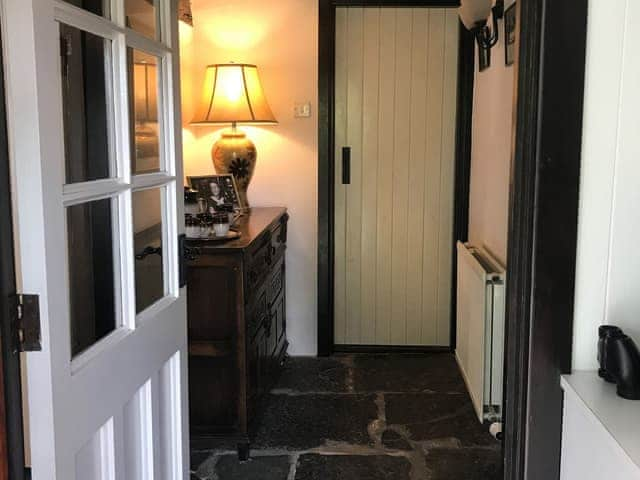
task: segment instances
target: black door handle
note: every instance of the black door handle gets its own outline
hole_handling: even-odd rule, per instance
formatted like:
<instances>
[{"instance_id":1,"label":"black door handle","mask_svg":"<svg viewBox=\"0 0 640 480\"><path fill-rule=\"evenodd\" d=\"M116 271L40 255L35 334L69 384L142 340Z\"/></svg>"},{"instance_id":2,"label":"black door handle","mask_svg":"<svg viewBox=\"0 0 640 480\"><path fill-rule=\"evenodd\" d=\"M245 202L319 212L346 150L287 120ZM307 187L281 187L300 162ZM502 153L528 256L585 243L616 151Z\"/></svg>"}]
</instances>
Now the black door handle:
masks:
<instances>
[{"instance_id":1,"label":"black door handle","mask_svg":"<svg viewBox=\"0 0 640 480\"><path fill-rule=\"evenodd\" d=\"M142 260L151 255L157 255L162 256L162 251L161 247L157 247L147 246L145 249L135 255L136 260Z\"/></svg>"},{"instance_id":2,"label":"black door handle","mask_svg":"<svg viewBox=\"0 0 640 480\"><path fill-rule=\"evenodd\" d=\"M342 183L346 185L351 184L351 147L342 147Z\"/></svg>"}]
</instances>

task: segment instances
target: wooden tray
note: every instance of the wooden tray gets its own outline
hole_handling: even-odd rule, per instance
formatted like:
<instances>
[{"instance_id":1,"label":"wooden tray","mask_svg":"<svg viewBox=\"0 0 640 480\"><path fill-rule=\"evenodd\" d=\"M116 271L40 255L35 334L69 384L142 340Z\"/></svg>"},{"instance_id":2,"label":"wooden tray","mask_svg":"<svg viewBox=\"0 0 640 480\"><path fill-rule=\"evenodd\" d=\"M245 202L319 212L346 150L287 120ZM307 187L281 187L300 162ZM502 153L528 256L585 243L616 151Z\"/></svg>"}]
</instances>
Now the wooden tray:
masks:
<instances>
[{"instance_id":1,"label":"wooden tray","mask_svg":"<svg viewBox=\"0 0 640 480\"><path fill-rule=\"evenodd\" d=\"M241 237L241 233L236 231L230 230L226 236L218 237L219 236L201 237L188 237L189 240L197 240L211 242L224 242L237 239Z\"/></svg>"}]
</instances>

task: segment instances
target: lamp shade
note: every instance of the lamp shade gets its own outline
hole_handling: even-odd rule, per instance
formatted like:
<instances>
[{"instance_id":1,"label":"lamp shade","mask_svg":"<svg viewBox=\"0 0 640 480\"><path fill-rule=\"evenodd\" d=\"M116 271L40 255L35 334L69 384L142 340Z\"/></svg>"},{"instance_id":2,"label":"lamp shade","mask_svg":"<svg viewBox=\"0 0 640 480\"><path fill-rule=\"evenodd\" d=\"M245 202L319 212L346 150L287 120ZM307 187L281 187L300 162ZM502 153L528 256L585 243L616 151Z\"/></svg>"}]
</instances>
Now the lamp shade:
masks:
<instances>
[{"instance_id":1,"label":"lamp shade","mask_svg":"<svg viewBox=\"0 0 640 480\"><path fill-rule=\"evenodd\" d=\"M156 65L148 63L134 63L133 70L135 114L135 121L141 123L153 123L158 121L158 110L157 91L158 87L157 70Z\"/></svg>"},{"instance_id":2,"label":"lamp shade","mask_svg":"<svg viewBox=\"0 0 640 480\"><path fill-rule=\"evenodd\" d=\"M180 0L178 6L179 20L193 27L193 20L191 4L191 0Z\"/></svg>"},{"instance_id":3,"label":"lamp shade","mask_svg":"<svg viewBox=\"0 0 640 480\"><path fill-rule=\"evenodd\" d=\"M261 85L257 67L255 65L230 63L212 65L208 66L205 73L205 79L201 99L192 123L196 125L245 123L246 124L278 124L268 104Z\"/></svg>"},{"instance_id":4,"label":"lamp shade","mask_svg":"<svg viewBox=\"0 0 640 480\"><path fill-rule=\"evenodd\" d=\"M459 9L459 15L463 23L468 30L472 30L479 25L483 25L490 16L493 4L493 0L462 0Z\"/></svg>"}]
</instances>

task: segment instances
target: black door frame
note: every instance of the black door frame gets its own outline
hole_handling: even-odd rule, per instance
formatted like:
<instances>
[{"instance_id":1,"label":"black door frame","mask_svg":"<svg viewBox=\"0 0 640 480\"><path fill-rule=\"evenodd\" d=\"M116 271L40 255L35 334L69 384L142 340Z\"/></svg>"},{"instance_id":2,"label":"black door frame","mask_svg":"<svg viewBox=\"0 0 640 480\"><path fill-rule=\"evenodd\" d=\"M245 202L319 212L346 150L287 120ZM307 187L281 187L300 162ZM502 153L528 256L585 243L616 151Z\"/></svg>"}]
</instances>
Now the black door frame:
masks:
<instances>
[{"instance_id":1,"label":"black door frame","mask_svg":"<svg viewBox=\"0 0 640 480\"><path fill-rule=\"evenodd\" d=\"M20 356L14 351L16 344L13 337L12 315L10 298L16 293L16 279L15 275L10 171L4 81L4 67L2 55L2 42L0 38L0 231L0 349L2 369L2 376L5 408L3 421L6 426L8 473L10 479L21 480L25 478L24 440L23 431Z\"/></svg>"},{"instance_id":2,"label":"black door frame","mask_svg":"<svg viewBox=\"0 0 640 480\"><path fill-rule=\"evenodd\" d=\"M519 44L515 123L510 188L506 342L504 450L505 480L559 479L563 398L558 377L571 371L578 208L588 0L517 0L517 23ZM401 2L377 1L320 0L319 77L319 130L318 355L331 355L333 343L333 200L334 157L333 131L335 12L336 6L396 6ZM457 162L466 160L460 152L470 141L470 131L459 131ZM456 233L464 232L464 202L456 206ZM403 1L405 6L452 6L455 2ZM461 195L466 179L462 178L455 192Z\"/></svg>"},{"instance_id":3,"label":"black door frame","mask_svg":"<svg viewBox=\"0 0 640 480\"><path fill-rule=\"evenodd\" d=\"M344 346L337 349L334 345L334 194L335 151L334 146L334 122L333 113L335 96L334 88L335 66L335 13L337 7L407 7L458 8L460 0L319 0L319 140L318 153L319 157L318 200L319 204L318 245L318 327L317 334L318 354L322 356L330 355L336 351L370 352L385 351L450 351L455 344L456 333L455 310L455 295L452 295L451 334L450 347L374 347ZM460 41L456 143L456 166L454 218L454 230L452 238L466 242L468 233L468 198L471 156L471 118L473 99L473 66L468 68L469 58L473 59L474 45L473 36L461 26ZM455 267L457 259L454 251L453 258L453 281L455 286Z\"/></svg>"},{"instance_id":4,"label":"black door frame","mask_svg":"<svg viewBox=\"0 0 640 480\"><path fill-rule=\"evenodd\" d=\"M507 292L507 313L505 391L505 478L510 480L523 479L559 479L560 473L563 398L559 375L571 372L574 297L586 51L588 0L518 0L519 55L517 85L516 126L511 174Z\"/></svg>"}]
</instances>

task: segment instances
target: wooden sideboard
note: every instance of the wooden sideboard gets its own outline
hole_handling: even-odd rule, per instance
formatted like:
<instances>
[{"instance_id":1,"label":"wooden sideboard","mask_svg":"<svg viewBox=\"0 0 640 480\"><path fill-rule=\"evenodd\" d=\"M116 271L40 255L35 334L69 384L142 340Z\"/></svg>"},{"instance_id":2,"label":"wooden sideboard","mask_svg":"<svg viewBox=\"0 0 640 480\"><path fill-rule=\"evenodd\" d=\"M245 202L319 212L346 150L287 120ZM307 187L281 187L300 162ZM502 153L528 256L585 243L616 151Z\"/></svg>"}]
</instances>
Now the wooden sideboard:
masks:
<instances>
[{"instance_id":1,"label":"wooden sideboard","mask_svg":"<svg viewBox=\"0 0 640 480\"><path fill-rule=\"evenodd\" d=\"M271 387L285 357L287 348L285 296L285 256L288 215L285 208L255 208L239 219L236 229L241 233L240 238L226 243L214 244L206 241L188 240L187 244L191 257L188 263L188 314L190 421L192 439L199 441L222 438L236 442L240 458L247 459L251 427L261 398Z\"/></svg>"}]
</instances>

